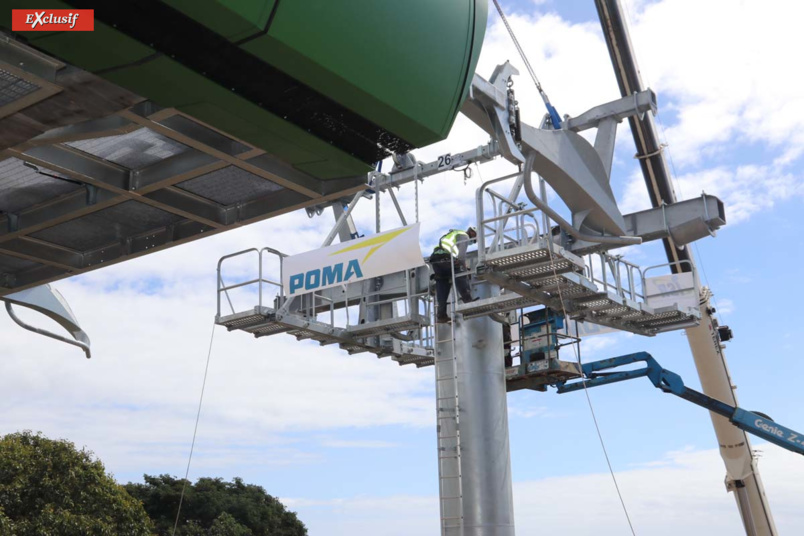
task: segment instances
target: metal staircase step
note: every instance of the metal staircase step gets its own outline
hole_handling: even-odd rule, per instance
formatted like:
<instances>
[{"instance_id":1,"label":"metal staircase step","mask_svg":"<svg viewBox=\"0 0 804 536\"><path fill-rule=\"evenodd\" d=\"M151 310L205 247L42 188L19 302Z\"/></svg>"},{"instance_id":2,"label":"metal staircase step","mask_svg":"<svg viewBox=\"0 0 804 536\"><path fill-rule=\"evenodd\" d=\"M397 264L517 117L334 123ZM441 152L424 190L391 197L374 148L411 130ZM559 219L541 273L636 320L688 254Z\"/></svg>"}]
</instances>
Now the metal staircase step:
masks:
<instances>
[{"instance_id":1,"label":"metal staircase step","mask_svg":"<svg viewBox=\"0 0 804 536\"><path fill-rule=\"evenodd\" d=\"M578 266L576 263L569 259L559 258L554 258L552 262L546 262L537 264L505 269L505 273L511 276L526 282L532 282L551 277L568 272L574 272L578 273L582 271L582 266Z\"/></svg>"},{"instance_id":2,"label":"metal staircase step","mask_svg":"<svg viewBox=\"0 0 804 536\"><path fill-rule=\"evenodd\" d=\"M432 359L424 358L416 356L395 356L394 360L398 362L401 366L413 364L418 368L421 368L433 365Z\"/></svg>"},{"instance_id":3,"label":"metal staircase step","mask_svg":"<svg viewBox=\"0 0 804 536\"><path fill-rule=\"evenodd\" d=\"M510 273L514 269L522 270L530 267L542 269L549 273L559 269L559 265L567 267L567 263L574 265L577 269L582 269L584 265L581 258L565 250L561 247L549 241L540 240L535 243L506 249L488 254L483 258L482 263L499 271Z\"/></svg>"},{"instance_id":4,"label":"metal staircase step","mask_svg":"<svg viewBox=\"0 0 804 536\"><path fill-rule=\"evenodd\" d=\"M529 297L524 296L511 292L507 292L495 297L487 298L467 303L460 303L456 305L455 310L466 318L472 318L482 316L493 313L498 313L510 311L516 309L529 307L541 304L541 302Z\"/></svg>"},{"instance_id":5,"label":"metal staircase step","mask_svg":"<svg viewBox=\"0 0 804 536\"><path fill-rule=\"evenodd\" d=\"M407 365L412 364L417 366L417 368L434 365L435 363L434 350L431 348L427 348L410 343L393 339L393 355L392 359L402 365Z\"/></svg>"},{"instance_id":6,"label":"metal staircase step","mask_svg":"<svg viewBox=\"0 0 804 536\"><path fill-rule=\"evenodd\" d=\"M270 321L263 324L243 330L253 334L257 337L271 336L272 335L289 332L290 328L274 321Z\"/></svg>"},{"instance_id":7,"label":"metal staircase step","mask_svg":"<svg viewBox=\"0 0 804 536\"><path fill-rule=\"evenodd\" d=\"M633 323L644 329L652 329L658 332L662 332L680 329L693 326L698 324L700 320L700 313L696 309L680 310L673 307L669 307L651 311L651 313Z\"/></svg>"},{"instance_id":8,"label":"metal staircase step","mask_svg":"<svg viewBox=\"0 0 804 536\"><path fill-rule=\"evenodd\" d=\"M347 351L348 355L353 355L361 353L373 353L379 358L394 356L394 352L389 348L385 347L380 347L372 345L363 344L359 343L342 343L338 346L343 350Z\"/></svg>"},{"instance_id":9,"label":"metal staircase step","mask_svg":"<svg viewBox=\"0 0 804 536\"><path fill-rule=\"evenodd\" d=\"M596 295L600 293L598 287L583 275L571 272L565 273L531 282L528 284L531 288L548 294L555 299L571 299L576 300Z\"/></svg>"},{"instance_id":10,"label":"metal staircase step","mask_svg":"<svg viewBox=\"0 0 804 536\"><path fill-rule=\"evenodd\" d=\"M256 307L252 310L216 318L216 323L224 326L230 331L237 330L252 334L256 337L261 337L284 333L295 336L297 340L313 340L322 345L338 344L340 348L351 354L364 353L372 353L380 357L392 356L402 365L412 364L418 367L433 365L433 350L394 339L391 347L381 347L365 343L363 338L373 335L415 329L430 324L426 318L418 314L381 321L354 327L361 330L351 330L336 328L316 320L288 313L279 315L275 309L264 307Z\"/></svg>"},{"instance_id":11,"label":"metal staircase step","mask_svg":"<svg viewBox=\"0 0 804 536\"><path fill-rule=\"evenodd\" d=\"M267 319L265 312L260 311L260 307L256 307L252 310L225 316L220 316L216 318L216 324L225 326L230 331L241 329L245 329L254 326L265 323Z\"/></svg>"},{"instance_id":12,"label":"metal staircase step","mask_svg":"<svg viewBox=\"0 0 804 536\"><path fill-rule=\"evenodd\" d=\"M270 308L261 307L255 307L252 311L219 317L215 320L217 324L225 326L229 331L240 330L253 334L257 337L268 336L289 331L290 328L276 321L276 315L274 310Z\"/></svg>"},{"instance_id":13,"label":"metal staircase step","mask_svg":"<svg viewBox=\"0 0 804 536\"><path fill-rule=\"evenodd\" d=\"M371 322L350 326L346 330L351 336L359 338L391 333L398 333L417 329L429 325L429 320L421 315L415 313L407 315Z\"/></svg>"}]
</instances>

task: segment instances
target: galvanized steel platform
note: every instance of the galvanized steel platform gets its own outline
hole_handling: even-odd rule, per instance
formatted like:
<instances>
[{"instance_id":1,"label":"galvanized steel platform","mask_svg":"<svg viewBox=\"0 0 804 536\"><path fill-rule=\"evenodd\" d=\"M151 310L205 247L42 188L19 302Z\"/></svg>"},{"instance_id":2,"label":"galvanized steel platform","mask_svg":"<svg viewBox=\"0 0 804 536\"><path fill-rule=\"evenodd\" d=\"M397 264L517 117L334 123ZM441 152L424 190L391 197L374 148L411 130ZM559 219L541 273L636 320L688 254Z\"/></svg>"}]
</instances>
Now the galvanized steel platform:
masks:
<instances>
[{"instance_id":1,"label":"galvanized steel platform","mask_svg":"<svg viewBox=\"0 0 804 536\"><path fill-rule=\"evenodd\" d=\"M477 276L500 286L503 292L498 296L468 303L459 303L456 307L456 312L468 318L542 305L566 312L570 319L597 324L650 337L662 332L681 329L695 325L699 322L700 314L698 308L670 306L655 309L648 306L644 299L639 299L631 292L622 288L609 289L609 284L604 288L586 275L584 260L552 243L541 240L534 244L507 249L485 256L476 268Z\"/></svg>"},{"instance_id":2,"label":"galvanized steel platform","mask_svg":"<svg viewBox=\"0 0 804 536\"><path fill-rule=\"evenodd\" d=\"M334 327L328 324L294 314L280 312L272 308L259 306L249 311L216 317L216 323L225 327L230 331L241 331L261 337L285 333L293 336L298 340L315 340L321 345L336 344L350 355L362 353L372 353L380 357L391 357L401 365L411 364L420 367L433 365L433 354L432 350L395 340L389 345L378 346L367 340L377 335L397 333L423 327L430 323L423 317L417 314L344 328Z\"/></svg>"}]
</instances>

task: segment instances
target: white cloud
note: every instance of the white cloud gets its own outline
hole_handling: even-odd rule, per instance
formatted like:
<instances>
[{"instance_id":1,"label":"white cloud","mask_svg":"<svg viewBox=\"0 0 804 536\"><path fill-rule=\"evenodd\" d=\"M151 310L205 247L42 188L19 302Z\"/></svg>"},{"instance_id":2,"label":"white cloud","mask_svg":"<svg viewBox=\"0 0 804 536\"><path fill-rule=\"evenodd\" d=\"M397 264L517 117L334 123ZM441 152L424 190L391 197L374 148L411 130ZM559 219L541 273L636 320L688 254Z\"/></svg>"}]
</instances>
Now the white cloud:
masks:
<instances>
[{"instance_id":1,"label":"white cloud","mask_svg":"<svg viewBox=\"0 0 804 536\"><path fill-rule=\"evenodd\" d=\"M748 1L736 3L720 0L701 3L690 0L667 0L660 2L640 2L629 11L632 17L632 39L641 59L640 66L645 81L668 93L680 113L681 121L671 137L679 160L697 159L702 148L744 137L747 141L761 139L774 144L783 141L778 132L801 120L779 112L785 107L797 108L802 101L801 94L787 83L796 81L796 75L785 68L787 60L779 51L788 49L801 39L795 28L801 6L776 0L768 2ZM755 29L769 23L775 28L759 44ZM693 39L678 39L680 28Z\"/></svg>"},{"instance_id":2,"label":"white cloud","mask_svg":"<svg viewBox=\"0 0 804 536\"><path fill-rule=\"evenodd\" d=\"M719 298L716 300L717 312L724 314L730 314L734 312L736 308L734 301L730 299L726 298Z\"/></svg>"},{"instance_id":3,"label":"white cloud","mask_svg":"<svg viewBox=\"0 0 804 536\"><path fill-rule=\"evenodd\" d=\"M528 419L536 417L542 417L551 416L548 408L544 406L536 406L530 405L524 406L514 405L509 402L508 413L510 417L515 417Z\"/></svg>"},{"instance_id":4,"label":"white cloud","mask_svg":"<svg viewBox=\"0 0 804 536\"><path fill-rule=\"evenodd\" d=\"M741 165L735 167L721 166L680 175L674 184L679 199L687 199L697 197L704 193L717 196L725 203L727 220L730 225L746 221L755 213L772 209L778 203L804 196L804 182L801 177L788 172L782 173L776 166ZM626 188L624 197L619 207L626 213L645 209L650 207L643 179L639 176L632 176Z\"/></svg>"},{"instance_id":5,"label":"white cloud","mask_svg":"<svg viewBox=\"0 0 804 536\"><path fill-rule=\"evenodd\" d=\"M348 440L329 438L321 441L321 445L325 447L336 448L357 448L364 449L391 448L399 446L397 443L377 440Z\"/></svg>"},{"instance_id":6,"label":"white cloud","mask_svg":"<svg viewBox=\"0 0 804 536\"><path fill-rule=\"evenodd\" d=\"M724 489L722 463L716 450L699 451L687 449L670 453L662 459L634 468L617 472L617 479L636 533L657 536L669 536L681 533L691 536L709 536L713 534L739 534L742 530L739 514L732 498ZM602 536L626 534L629 530L609 473L556 477L514 483L514 507L517 532L524 534L559 533L569 536L595 534ZM438 495L426 496L397 495L384 497L354 497L312 500L300 498L282 499L293 509L299 511L312 533L333 536L352 534L383 534L389 536L436 533L438 526ZM798 498L804 491L804 470L796 455L768 445L760 464L766 488L780 534L797 534L804 531L804 515ZM535 455L532 463L548 463Z\"/></svg>"}]
</instances>

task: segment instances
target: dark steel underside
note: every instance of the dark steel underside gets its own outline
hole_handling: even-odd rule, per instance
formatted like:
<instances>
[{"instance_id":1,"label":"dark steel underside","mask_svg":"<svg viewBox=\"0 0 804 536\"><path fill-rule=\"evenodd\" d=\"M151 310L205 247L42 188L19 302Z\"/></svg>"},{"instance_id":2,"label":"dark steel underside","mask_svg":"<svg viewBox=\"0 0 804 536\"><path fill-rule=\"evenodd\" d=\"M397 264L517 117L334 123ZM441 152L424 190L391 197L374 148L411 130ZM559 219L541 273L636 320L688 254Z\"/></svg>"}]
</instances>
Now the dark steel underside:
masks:
<instances>
[{"instance_id":1,"label":"dark steel underside","mask_svg":"<svg viewBox=\"0 0 804 536\"><path fill-rule=\"evenodd\" d=\"M209 127L174 109L163 109L115 85L12 41L0 43L0 296L160 250L215 233L305 207L319 205L353 194L364 187L365 176L323 181L302 172L259 149Z\"/></svg>"}]
</instances>

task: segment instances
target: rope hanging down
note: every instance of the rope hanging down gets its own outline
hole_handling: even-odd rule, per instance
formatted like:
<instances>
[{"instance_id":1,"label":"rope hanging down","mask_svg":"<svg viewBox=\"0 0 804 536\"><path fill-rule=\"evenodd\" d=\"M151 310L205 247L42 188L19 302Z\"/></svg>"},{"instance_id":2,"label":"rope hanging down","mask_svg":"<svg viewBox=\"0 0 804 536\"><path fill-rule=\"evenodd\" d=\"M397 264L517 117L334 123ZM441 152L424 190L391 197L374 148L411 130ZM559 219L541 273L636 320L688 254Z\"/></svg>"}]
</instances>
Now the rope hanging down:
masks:
<instances>
[{"instance_id":1,"label":"rope hanging down","mask_svg":"<svg viewBox=\"0 0 804 536\"><path fill-rule=\"evenodd\" d=\"M636 536L635 530L608 454L603 437L586 384L586 379L582 374L581 379L590 412L599 441L618 497L632 536ZM556 265L553 255L552 247L548 245L547 250L550 264L557 286L557 291L563 316L567 321L567 329L569 333L569 318ZM530 183L534 158L529 154L522 171L525 175L525 182L526 188L531 188ZM582 369L582 363L579 344L571 344L579 369ZM552 240L551 233L546 230L546 240ZM540 176L540 182L545 181ZM577 333L577 320L576 322L576 335ZM542 190L544 196L546 191ZM607 269L604 264L603 269Z\"/></svg>"},{"instance_id":2,"label":"rope hanging down","mask_svg":"<svg viewBox=\"0 0 804 536\"><path fill-rule=\"evenodd\" d=\"M552 124L555 129L561 128L561 119L555 107L551 104L549 99L533 69L513 30L508 21L498 0L492 0L511 38L513 43L537 89L547 109Z\"/></svg>"},{"instance_id":3,"label":"rope hanging down","mask_svg":"<svg viewBox=\"0 0 804 536\"><path fill-rule=\"evenodd\" d=\"M213 323L212 333L211 333L202 386L197 412L193 436L185 474L181 492L180 499L174 524L172 535L175 536L180 518L180 514L186 489L192 459L197 436L198 426L200 419L202 405L208 374L210 361L213 345L216 324Z\"/></svg>"}]
</instances>

